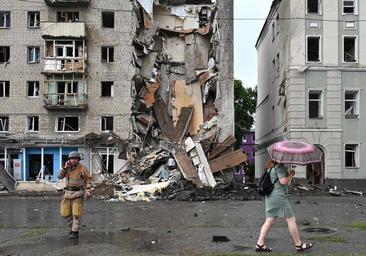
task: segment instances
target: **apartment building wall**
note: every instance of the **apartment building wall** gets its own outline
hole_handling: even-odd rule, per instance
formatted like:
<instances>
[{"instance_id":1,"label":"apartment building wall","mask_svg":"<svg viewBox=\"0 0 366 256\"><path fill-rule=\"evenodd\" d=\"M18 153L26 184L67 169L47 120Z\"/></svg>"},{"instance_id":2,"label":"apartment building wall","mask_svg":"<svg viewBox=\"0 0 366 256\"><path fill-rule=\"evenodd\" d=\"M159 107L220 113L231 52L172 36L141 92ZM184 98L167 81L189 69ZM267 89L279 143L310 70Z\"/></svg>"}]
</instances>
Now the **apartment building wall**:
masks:
<instances>
[{"instance_id":1,"label":"apartment building wall","mask_svg":"<svg viewBox=\"0 0 366 256\"><path fill-rule=\"evenodd\" d=\"M315 144L324 151L324 159L320 167L324 179L366 179L366 173L362 171L364 148L363 143L366 137L360 130L363 125L362 113L364 90L362 90L365 77L365 52L359 44L365 40L364 23L358 21L365 16L366 10L358 1L358 15L342 14L343 0L334 1L326 0L320 1L319 13L313 14L307 12L307 1L284 1L275 1L270 15L274 16L278 14L286 19L280 21L280 35L271 43L271 23L268 16L266 27L258 40L257 48L259 61L258 92L261 97L258 101L259 106L256 115L256 142L259 146L259 150L256 154L257 177L260 174L268 157L265 147L278 140L287 139L300 140ZM357 36L357 61L345 63L344 58L344 48L343 37L348 35ZM322 99L321 118L309 118L309 96L311 91L321 91ZM359 114L351 117L345 114L345 91L354 91L358 93ZM264 70L270 67L274 55L278 51L283 57L279 72L285 76L274 82ZM320 36L319 61L308 61L307 56L309 50L307 40L309 36ZM349 166L349 154L345 152L348 144L357 145L356 166ZM309 178L309 167L297 167L297 177ZM273 107L272 118L279 122L283 122L283 126L269 125L267 120L271 119L271 107ZM345 21L354 21L357 26L353 29L345 29ZM310 27L310 23L314 23L318 23L318 27ZM268 99L261 105L261 100L268 95ZM289 11L281 14L281 9Z\"/></svg>"}]
</instances>

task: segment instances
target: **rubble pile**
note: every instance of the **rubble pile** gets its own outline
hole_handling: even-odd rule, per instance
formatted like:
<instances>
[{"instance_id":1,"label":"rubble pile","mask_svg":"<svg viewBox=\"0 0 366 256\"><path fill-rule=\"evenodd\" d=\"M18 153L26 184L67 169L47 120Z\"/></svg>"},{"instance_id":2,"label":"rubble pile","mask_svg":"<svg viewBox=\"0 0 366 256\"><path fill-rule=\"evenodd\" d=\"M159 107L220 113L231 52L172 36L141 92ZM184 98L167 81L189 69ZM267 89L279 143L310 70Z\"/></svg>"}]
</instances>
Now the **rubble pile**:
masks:
<instances>
[{"instance_id":1,"label":"rubble pile","mask_svg":"<svg viewBox=\"0 0 366 256\"><path fill-rule=\"evenodd\" d=\"M99 189L100 192L107 186L113 186L119 200L135 200L137 196L142 200L155 198L154 194L160 194L163 198L170 197L166 194L175 191L174 184L185 183L184 189L197 191L205 187L214 188L217 184L216 178L225 170L229 170L246 161L246 154L240 150L232 152L234 137L230 135L225 139L222 134L233 134L220 128L219 107L215 103L220 97L219 64L220 31L218 19L218 3L214 0L134 0L134 21L133 58L132 63L135 69L135 74L131 81L131 90L133 101L131 109L131 122L133 131L129 139L120 147L120 157L128 162L128 166L120 172L106 178ZM211 194L216 196L213 189Z\"/></svg>"}]
</instances>

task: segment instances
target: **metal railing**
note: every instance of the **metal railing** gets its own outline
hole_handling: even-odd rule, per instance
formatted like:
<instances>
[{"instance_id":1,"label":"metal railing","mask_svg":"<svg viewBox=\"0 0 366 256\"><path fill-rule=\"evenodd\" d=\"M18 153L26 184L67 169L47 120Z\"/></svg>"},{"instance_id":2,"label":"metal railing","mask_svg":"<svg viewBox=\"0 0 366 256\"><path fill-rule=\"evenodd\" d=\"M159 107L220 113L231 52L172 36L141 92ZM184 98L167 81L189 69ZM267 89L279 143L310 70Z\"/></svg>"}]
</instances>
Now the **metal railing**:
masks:
<instances>
[{"instance_id":1,"label":"metal railing","mask_svg":"<svg viewBox=\"0 0 366 256\"><path fill-rule=\"evenodd\" d=\"M53 94L44 94L44 107L48 107L71 108L86 108L87 106L87 95L83 93L55 93Z\"/></svg>"},{"instance_id":2,"label":"metal railing","mask_svg":"<svg viewBox=\"0 0 366 256\"><path fill-rule=\"evenodd\" d=\"M55 58L53 59L46 59L45 62L44 68L44 72L76 72L85 73L86 66L86 62L85 59L65 58Z\"/></svg>"}]
</instances>

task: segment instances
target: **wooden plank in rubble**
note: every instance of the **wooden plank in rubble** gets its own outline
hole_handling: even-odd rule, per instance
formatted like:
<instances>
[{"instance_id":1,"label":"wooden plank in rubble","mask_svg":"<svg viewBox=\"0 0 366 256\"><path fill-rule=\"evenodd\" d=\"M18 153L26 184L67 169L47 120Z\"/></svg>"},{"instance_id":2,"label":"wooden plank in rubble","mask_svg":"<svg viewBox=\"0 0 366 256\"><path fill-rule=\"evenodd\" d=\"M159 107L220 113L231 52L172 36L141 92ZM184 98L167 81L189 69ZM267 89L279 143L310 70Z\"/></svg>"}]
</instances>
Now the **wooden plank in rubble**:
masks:
<instances>
[{"instance_id":1,"label":"wooden plank in rubble","mask_svg":"<svg viewBox=\"0 0 366 256\"><path fill-rule=\"evenodd\" d=\"M168 139L172 141L173 139L174 133L174 129L173 122L167 111L167 107L164 102L160 99L157 99L154 104L153 109L161 129L163 133Z\"/></svg>"},{"instance_id":2,"label":"wooden plank in rubble","mask_svg":"<svg viewBox=\"0 0 366 256\"><path fill-rule=\"evenodd\" d=\"M173 155L180 170L184 178L190 181L196 185L199 186L203 185L199 179L197 171L193 165L191 160L183 149L176 147L174 147Z\"/></svg>"},{"instance_id":3,"label":"wooden plank in rubble","mask_svg":"<svg viewBox=\"0 0 366 256\"><path fill-rule=\"evenodd\" d=\"M239 150L226 154L209 162L210 168L211 166L211 171L214 173L227 169L234 167L242 163L247 161L247 155L240 148Z\"/></svg>"},{"instance_id":4,"label":"wooden plank in rubble","mask_svg":"<svg viewBox=\"0 0 366 256\"><path fill-rule=\"evenodd\" d=\"M236 139L231 135L230 135L221 143L215 145L209 154L209 160L211 160L215 158L220 154L232 146L236 141Z\"/></svg>"},{"instance_id":5,"label":"wooden plank in rubble","mask_svg":"<svg viewBox=\"0 0 366 256\"><path fill-rule=\"evenodd\" d=\"M173 141L174 142L180 143L185 135L189 126L190 125L194 110L192 106L188 107L183 107L181 110L181 112L179 118L175 127L175 129Z\"/></svg>"}]
</instances>

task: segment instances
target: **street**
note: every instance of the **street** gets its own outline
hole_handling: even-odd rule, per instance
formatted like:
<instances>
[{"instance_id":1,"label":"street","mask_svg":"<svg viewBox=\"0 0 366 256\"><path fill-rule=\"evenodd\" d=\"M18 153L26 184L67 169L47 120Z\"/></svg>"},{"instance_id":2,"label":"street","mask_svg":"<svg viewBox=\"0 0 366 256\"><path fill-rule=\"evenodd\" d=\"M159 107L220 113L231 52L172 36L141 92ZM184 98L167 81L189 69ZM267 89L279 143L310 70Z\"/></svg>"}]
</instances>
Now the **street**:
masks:
<instances>
[{"instance_id":1,"label":"street","mask_svg":"<svg viewBox=\"0 0 366 256\"><path fill-rule=\"evenodd\" d=\"M88 200L85 204L85 211L79 240L73 241L67 238L68 230L58 211L60 198L54 197L31 197L1 196L0 201L0 255L27 255L31 256L44 255L189 255L248 255L255 254L253 249L264 217L264 201L230 201L172 202L167 201L141 202L121 202L97 200ZM365 211L366 201L365 197L350 195L346 197L315 196L289 197L299 223L300 234L304 241L312 242L315 247L308 252L314 255L366 255L366 245L365 240L366 232ZM288 232L285 221L281 219L275 224L268 237L268 243L274 250L275 255L296 253ZM329 228L329 234L304 232L304 228ZM225 242L213 242L213 236L226 236L230 241Z\"/></svg>"}]
</instances>

